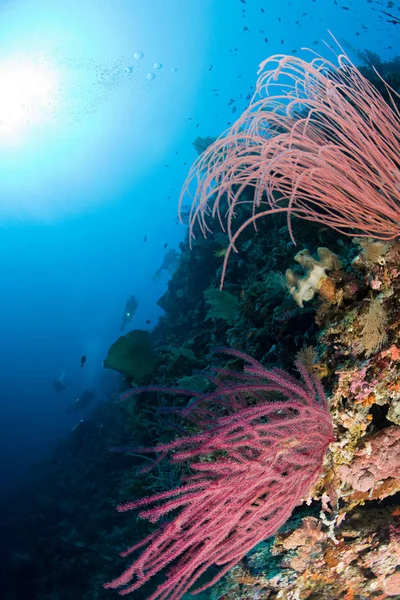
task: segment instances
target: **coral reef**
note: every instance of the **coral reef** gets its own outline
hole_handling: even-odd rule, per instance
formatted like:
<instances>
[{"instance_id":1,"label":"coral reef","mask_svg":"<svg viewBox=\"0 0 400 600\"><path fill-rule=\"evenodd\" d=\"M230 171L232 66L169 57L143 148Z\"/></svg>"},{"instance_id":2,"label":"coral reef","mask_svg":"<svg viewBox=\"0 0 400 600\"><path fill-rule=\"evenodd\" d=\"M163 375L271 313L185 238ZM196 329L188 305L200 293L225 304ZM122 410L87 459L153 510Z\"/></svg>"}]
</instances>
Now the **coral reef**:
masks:
<instances>
[{"instance_id":1,"label":"coral reef","mask_svg":"<svg viewBox=\"0 0 400 600\"><path fill-rule=\"evenodd\" d=\"M286 490L293 494L287 521L276 532L255 519L254 548L248 553L232 530L238 562L205 595L214 600L388 600L400 597L400 499L399 466L400 394L400 242L360 237L355 239L307 220L287 222L286 208L257 223L257 229L243 227L240 246L223 265L232 231L204 240L198 228L191 250L182 242L178 264L159 303L165 312L151 333L142 336L134 352L117 351L111 366L123 375L116 389L33 471L22 492L2 499L1 537L8 542L0 547L0 572L5 600L104 600L113 594L102 586L119 572L115 553L157 534L152 522L129 511L118 515L114 505L141 506L144 512L166 508L163 500L151 508L144 499L162 494L168 504L171 495L198 475L212 473L216 483L222 479L213 471L223 458L220 447L208 453L204 444L222 440L224 417L233 419L234 411L215 397L204 409L203 421L183 419L200 397L212 395L216 384L232 395L238 382L250 383L235 352L250 355L268 373L285 373L286 381L296 380L293 365L300 358L310 376L325 390L335 437L318 457L318 468L312 489ZM322 274L313 297L300 306L288 291L283 273L294 264L296 254L311 258L322 246L340 258L341 268ZM193 504L178 496L175 513L161 515L161 532L182 519L193 517ZM237 207L236 222L243 225L252 215L252 184L240 190L242 202ZM179 456L180 444L203 433L200 458ZM246 474L231 487L223 480L220 488L227 491L224 501L233 503L246 492ZM147 582L132 598L149 598L163 581L157 570L154 582ZM142 451L146 448L170 448L171 460L153 461ZM211 298L228 298L229 318L220 318L224 311L210 314ZM261 395L251 396L249 388L236 399L250 410L261 404ZM304 456L278 436L271 445L282 444L283 457L300 459ZM322 423L309 418L298 429L311 440ZM238 427L250 426L240 444L232 433L234 450L248 449L252 422L244 420ZM150 540L150 568L164 565ZM198 544L187 560L202 561L195 549L207 547L199 532ZM202 588L218 574L210 565L210 577L200 577L198 587ZM213 347L231 346L231 356L213 354ZM226 297L215 294L224 271ZM152 386L157 392L144 394L131 385ZM284 415L276 405L275 424L284 422ZM251 455L245 455L251 473L257 466ZM258 439L257 452L265 452L264 437ZM282 489L276 515L285 507ZM214 562L217 546L212 546L208 566ZM377 230L383 224L386 215L378 215ZM263 462L270 467L271 457L263 454ZM330 282L323 294L319 282ZM212 526L208 520L203 525L211 535ZM290 228L295 233L296 247L290 239ZM263 483L261 472L252 483ZM369 181L375 199L376 184ZM389 227L398 228L397 218ZM331 102L337 101L333 87ZM294 430L291 441L299 441ZM259 432L266 423L258 421Z\"/></svg>"}]
</instances>

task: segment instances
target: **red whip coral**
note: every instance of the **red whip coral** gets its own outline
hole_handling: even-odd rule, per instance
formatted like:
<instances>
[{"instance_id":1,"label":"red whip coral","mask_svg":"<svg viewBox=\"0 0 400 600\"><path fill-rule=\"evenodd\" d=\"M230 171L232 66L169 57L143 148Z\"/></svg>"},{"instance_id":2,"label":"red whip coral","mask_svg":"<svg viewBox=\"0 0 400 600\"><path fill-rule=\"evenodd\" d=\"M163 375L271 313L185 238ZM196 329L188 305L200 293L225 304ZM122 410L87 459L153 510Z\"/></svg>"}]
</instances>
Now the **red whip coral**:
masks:
<instances>
[{"instance_id":1,"label":"red whip coral","mask_svg":"<svg viewBox=\"0 0 400 600\"><path fill-rule=\"evenodd\" d=\"M239 235L247 225L268 214L286 212L290 234L293 238L290 219L292 215L329 226L343 233L391 240L400 234L400 174L399 165L400 125L399 112L394 103L392 109L368 80L359 72L346 55L340 54L337 66L317 56L309 62L293 56L275 55L261 63L256 90L249 106L231 128L200 155L191 169L181 195L180 207L193 181L197 185L190 214L190 237L197 221L203 233L210 231L208 217L217 217L222 227L228 230L230 245L225 257L221 288L224 280L227 261ZM232 228L238 206L246 204L251 206L250 216L235 232ZM241 196L245 188L254 188L254 198ZM389 93L397 94L387 86Z\"/></svg>"},{"instance_id":2,"label":"red whip coral","mask_svg":"<svg viewBox=\"0 0 400 600\"><path fill-rule=\"evenodd\" d=\"M216 582L258 543L276 533L289 517L294 509L309 492L321 474L323 459L329 444L333 439L333 430L327 401L319 381L298 361L297 367L302 377L302 382L280 369L267 370L253 358L234 350L222 349L226 353L245 361L244 372L215 368L213 375L207 376L217 389L210 394L199 394L186 390L152 387L133 390L123 397L149 390L185 394L196 398L180 413L190 418L196 417L200 432L170 442L140 451L157 453L160 459L171 453L173 463L190 460L192 474L177 488L120 506L120 512L141 508L140 516L152 522L162 521L160 528L122 554L126 556L140 548L146 547L121 576L105 586L109 588L123 588L119 594L127 594L139 588L156 574L167 567L166 578L150 596L150 600L179 600L208 568L214 565L221 568L217 575L195 591L200 592ZM166 521L168 514L176 510L177 515Z\"/></svg>"}]
</instances>

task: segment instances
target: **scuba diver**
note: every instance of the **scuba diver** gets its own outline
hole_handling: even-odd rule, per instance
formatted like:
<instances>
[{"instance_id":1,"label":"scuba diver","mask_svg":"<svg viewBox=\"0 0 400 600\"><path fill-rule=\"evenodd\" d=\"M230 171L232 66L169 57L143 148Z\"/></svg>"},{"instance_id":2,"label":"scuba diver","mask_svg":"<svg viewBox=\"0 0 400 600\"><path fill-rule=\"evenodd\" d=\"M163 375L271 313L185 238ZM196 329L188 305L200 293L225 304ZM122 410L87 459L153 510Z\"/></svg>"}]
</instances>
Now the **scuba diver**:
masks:
<instances>
[{"instance_id":1,"label":"scuba diver","mask_svg":"<svg viewBox=\"0 0 400 600\"><path fill-rule=\"evenodd\" d=\"M80 367L83 367L86 362L86 355L82 355L80 359Z\"/></svg>"},{"instance_id":2,"label":"scuba diver","mask_svg":"<svg viewBox=\"0 0 400 600\"><path fill-rule=\"evenodd\" d=\"M53 387L56 392L61 392L65 390L67 386L67 384L65 380L65 376L64 372L62 372L59 378L53 380Z\"/></svg>"},{"instance_id":3,"label":"scuba diver","mask_svg":"<svg viewBox=\"0 0 400 600\"><path fill-rule=\"evenodd\" d=\"M127 300L124 313L122 318L122 322L120 327L120 331L124 331L123 330L127 324L131 321L137 309L138 305L137 298L133 295L132 294L128 300Z\"/></svg>"},{"instance_id":4,"label":"scuba diver","mask_svg":"<svg viewBox=\"0 0 400 600\"><path fill-rule=\"evenodd\" d=\"M75 402L67 408L66 412L69 413L78 411L86 409L95 399L95 394L92 389L88 388L83 393L79 398L77 398Z\"/></svg>"},{"instance_id":5,"label":"scuba diver","mask_svg":"<svg viewBox=\"0 0 400 600\"><path fill-rule=\"evenodd\" d=\"M165 271L169 274L172 275L176 269L179 263L179 253L174 249L169 249L164 256L163 261L161 265L153 275L151 280L154 282L158 280L161 276L163 271ZM165 244L164 248L167 246Z\"/></svg>"},{"instance_id":6,"label":"scuba diver","mask_svg":"<svg viewBox=\"0 0 400 600\"><path fill-rule=\"evenodd\" d=\"M71 430L72 437L71 441L72 447L72 456L86 447L91 449L98 444L102 436L103 424L99 418L81 418L74 426Z\"/></svg>"}]
</instances>

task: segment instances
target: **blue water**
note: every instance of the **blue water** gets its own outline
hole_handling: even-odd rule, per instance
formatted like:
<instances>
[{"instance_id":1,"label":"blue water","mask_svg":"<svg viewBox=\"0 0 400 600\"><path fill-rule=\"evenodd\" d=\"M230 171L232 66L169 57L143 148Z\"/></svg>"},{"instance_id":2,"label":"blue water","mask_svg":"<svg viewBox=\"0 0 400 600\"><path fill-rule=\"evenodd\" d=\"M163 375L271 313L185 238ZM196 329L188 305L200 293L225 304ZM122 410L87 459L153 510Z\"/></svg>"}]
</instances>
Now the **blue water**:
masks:
<instances>
[{"instance_id":1,"label":"blue water","mask_svg":"<svg viewBox=\"0 0 400 600\"><path fill-rule=\"evenodd\" d=\"M109 347L119 335L125 303L132 293L138 298L138 309L130 326L150 330L163 311L155 304L167 287L168 272L153 282L152 275L159 267L168 249L178 249L185 229L175 221L179 192L196 153L191 143L197 136L218 135L239 115L254 84L259 63L270 55L310 48L329 58L333 56L322 40L334 45L327 30L331 31L354 59L351 48L373 50L385 61L400 54L399 27L389 21L383 10L400 19L399 3L352 0L294 0L288 1L226 0L0 0L0 8L0 434L0 493L19 486L32 465L46 457L56 442L70 431L79 417L65 411L86 388L93 388L100 400L115 388L116 378L101 367ZM10 90L25 70L33 72L30 82L7 101ZM61 394L54 391L52 382L64 372L67 387ZM80 368L81 354L88 356L84 368Z\"/></svg>"}]
</instances>

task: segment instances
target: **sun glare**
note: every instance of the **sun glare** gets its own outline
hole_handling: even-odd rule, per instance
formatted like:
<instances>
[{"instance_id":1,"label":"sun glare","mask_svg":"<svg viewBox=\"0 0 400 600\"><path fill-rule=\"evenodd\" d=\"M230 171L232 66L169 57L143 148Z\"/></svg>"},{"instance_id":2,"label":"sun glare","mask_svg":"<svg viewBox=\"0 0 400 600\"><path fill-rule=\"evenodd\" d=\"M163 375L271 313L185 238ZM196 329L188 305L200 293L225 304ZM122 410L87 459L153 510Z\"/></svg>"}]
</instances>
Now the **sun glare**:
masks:
<instances>
[{"instance_id":1,"label":"sun glare","mask_svg":"<svg viewBox=\"0 0 400 600\"><path fill-rule=\"evenodd\" d=\"M51 112L50 108L55 100L57 85L56 71L40 61L26 60L12 60L0 62L0 142L20 137L26 129L35 124L39 124L45 120Z\"/></svg>"}]
</instances>

